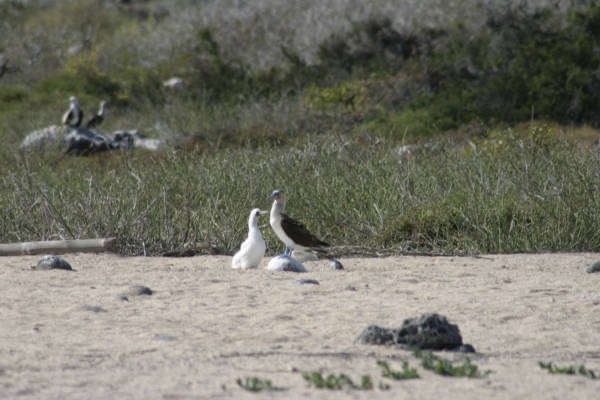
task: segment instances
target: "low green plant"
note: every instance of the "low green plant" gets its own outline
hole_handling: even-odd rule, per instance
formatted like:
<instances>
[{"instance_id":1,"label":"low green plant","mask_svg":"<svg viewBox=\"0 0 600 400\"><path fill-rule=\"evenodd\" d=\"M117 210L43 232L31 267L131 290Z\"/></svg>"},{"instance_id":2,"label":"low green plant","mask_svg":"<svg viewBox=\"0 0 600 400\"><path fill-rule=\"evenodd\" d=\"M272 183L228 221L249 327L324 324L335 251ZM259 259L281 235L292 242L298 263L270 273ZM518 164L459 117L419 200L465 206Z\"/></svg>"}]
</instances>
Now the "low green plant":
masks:
<instances>
[{"instance_id":1,"label":"low green plant","mask_svg":"<svg viewBox=\"0 0 600 400\"><path fill-rule=\"evenodd\" d=\"M310 106L319 110L325 110L329 108L342 107L351 110L362 107L367 93L367 90L362 82L357 81L345 82L338 86L329 88L322 88L313 86L307 89L307 101Z\"/></svg>"},{"instance_id":2,"label":"low green plant","mask_svg":"<svg viewBox=\"0 0 600 400\"><path fill-rule=\"evenodd\" d=\"M460 365L456 365L451 361L440 357L434 354L430 351L424 351L417 349L414 352L415 357L421 359L422 367L439 375L453 377L458 377L479 378L486 375L478 371L478 366L472 363L468 357Z\"/></svg>"},{"instance_id":3,"label":"low green plant","mask_svg":"<svg viewBox=\"0 0 600 400\"><path fill-rule=\"evenodd\" d=\"M367 390L373 390L373 383L369 375L362 375L360 385L353 382L353 380L347 375L343 373L338 375L332 374L325 376L319 371L314 371L312 372L303 373L303 378L315 387L319 389L339 390L344 389Z\"/></svg>"},{"instance_id":4,"label":"low green plant","mask_svg":"<svg viewBox=\"0 0 600 400\"><path fill-rule=\"evenodd\" d=\"M409 367L408 361L404 361L402 365L402 371L398 371L392 370L387 361L382 360L378 360L376 364L382 368L382 376L388 378L396 380L415 379L420 377L416 369Z\"/></svg>"},{"instance_id":5,"label":"low green plant","mask_svg":"<svg viewBox=\"0 0 600 400\"><path fill-rule=\"evenodd\" d=\"M251 392L274 391L284 391L288 388L274 386L271 381L267 379L263 379L256 377L247 377L243 379L239 378L235 381L240 387L246 390Z\"/></svg>"},{"instance_id":6,"label":"low green plant","mask_svg":"<svg viewBox=\"0 0 600 400\"><path fill-rule=\"evenodd\" d=\"M539 363L540 368L547 370L551 374L581 375L591 379L600 379L600 374L595 373L593 370L587 369L583 364L578 367L572 366L560 367L555 365L551 362L546 363L541 361Z\"/></svg>"}]
</instances>

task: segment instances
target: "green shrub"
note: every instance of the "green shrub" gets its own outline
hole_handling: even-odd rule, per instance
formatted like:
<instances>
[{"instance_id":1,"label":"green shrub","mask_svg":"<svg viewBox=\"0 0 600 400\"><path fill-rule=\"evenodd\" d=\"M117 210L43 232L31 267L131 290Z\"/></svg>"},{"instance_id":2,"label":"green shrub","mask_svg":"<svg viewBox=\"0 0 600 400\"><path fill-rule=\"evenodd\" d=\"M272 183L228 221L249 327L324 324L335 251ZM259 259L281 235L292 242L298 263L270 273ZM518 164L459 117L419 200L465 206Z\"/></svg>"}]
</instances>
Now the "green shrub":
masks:
<instances>
[{"instance_id":1,"label":"green shrub","mask_svg":"<svg viewBox=\"0 0 600 400\"><path fill-rule=\"evenodd\" d=\"M387 362L382 360L378 360L376 364L382 368L382 376L388 378L396 380L413 379L419 378L419 375L416 369L409 367L408 362L404 361L402 365L402 371L396 371L392 370Z\"/></svg>"},{"instance_id":2,"label":"green shrub","mask_svg":"<svg viewBox=\"0 0 600 400\"><path fill-rule=\"evenodd\" d=\"M479 371L478 366L471 362L471 360L467 357L460 365L456 365L451 361L438 356L429 351L414 350L414 355L421 360L422 367L439 375L452 377L480 378L488 374L487 373L483 374Z\"/></svg>"},{"instance_id":3,"label":"green shrub","mask_svg":"<svg viewBox=\"0 0 600 400\"><path fill-rule=\"evenodd\" d=\"M251 392L274 391L283 391L288 389L279 387L273 385L271 381L267 379L263 379L255 377L247 377L243 379L239 378L235 381L240 387L246 390Z\"/></svg>"},{"instance_id":4,"label":"green shrub","mask_svg":"<svg viewBox=\"0 0 600 400\"><path fill-rule=\"evenodd\" d=\"M511 122L528 120L532 118L553 119L565 122L587 122L597 126L600 122L598 92L600 80L595 72L600 64L600 57L592 50L600 37L597 28L600 12L600 4L593 2L582 8L570 10L565 21L562 13L547 8L532 12L528 9L527 3L523 2L518 6L500 11L492 10L487 17L487 27L476 35L461 27L449 32L448 37L428 54L429 62L428 81L437 94L427 102L455 123L465 122L478 116L490 120Z\"/></svg>"},{"instance_id":5,"label":"green shrub","mask_svg":"<svg viewBox=\"0 0 600 400\"><path fill-rule=\"evenodd\" d=\"M546 363L540 361L539 364L540 368L547 370L551 374L581 375L587 377L591 379L600 379L600 374L596 374L593 370L587 369L584 365L580 365L578 368L574 366L559 367L550 362Z\"/></svg>"},{"instance_id":6,"label":"green shrub","mask_svg":"<svg viewBox=\"0 0 600 400\"><path fill-rule=\"evenodd\" d=\"M373 390L373 383L369 375L362 375L360 385L353 382L353 380L347 375L343 373L338 375L332 374L325 376L323 376L321 372L316 371L309 373L303 373L303 378L315 387L319 389L339 390L348 389Z\"/></svg>"}]
</instances>

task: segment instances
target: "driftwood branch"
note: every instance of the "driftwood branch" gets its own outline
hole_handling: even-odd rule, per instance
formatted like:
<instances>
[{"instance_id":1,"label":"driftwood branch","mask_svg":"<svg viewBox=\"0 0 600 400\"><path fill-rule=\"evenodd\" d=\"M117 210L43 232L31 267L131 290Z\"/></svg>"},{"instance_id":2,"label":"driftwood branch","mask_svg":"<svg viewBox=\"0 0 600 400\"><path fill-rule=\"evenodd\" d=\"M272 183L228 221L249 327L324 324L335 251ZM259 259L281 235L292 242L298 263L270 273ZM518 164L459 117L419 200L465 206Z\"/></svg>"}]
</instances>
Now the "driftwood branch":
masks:
<instances>
[{"instance_id":1,"label":"driftwood branch","mask_svg":"<svg viewBox=\"0 0 600 400\"><path fill-rule=\"evenodd\" d=\"M87 239L65 240L30 242L0 244L0 256L28 255L43 254L60 254L80 252L106 252L111 251L116 242L116 238L104 238L100 239Z\"/></svg>"}]
</instances>

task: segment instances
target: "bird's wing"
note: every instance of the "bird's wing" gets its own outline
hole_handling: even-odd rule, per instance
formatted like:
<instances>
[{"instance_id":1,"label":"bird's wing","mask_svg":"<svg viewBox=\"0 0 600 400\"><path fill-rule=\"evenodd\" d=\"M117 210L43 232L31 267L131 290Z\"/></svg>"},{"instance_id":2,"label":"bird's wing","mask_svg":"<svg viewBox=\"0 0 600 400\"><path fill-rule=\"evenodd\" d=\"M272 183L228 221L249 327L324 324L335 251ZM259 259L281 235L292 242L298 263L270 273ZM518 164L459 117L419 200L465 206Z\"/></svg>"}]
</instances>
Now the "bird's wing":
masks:
<instances>
[{"instance_id":1,"label":"bird's wing","mask_svg":"<svg viewBox=\"0 0 600 400\"><path fill-rule=\"evenodd\" d=\"M302 223L282 213L282 217L281 224L282 228L288 235L293 240L298 244L305 247L326 246L330 245L320 240L315 236L311 233L308 230Z\"/></svg>"},{"instance_id":2,"label":"bird's wing","mask_svg":"<svg viewBox=\"0 0 600 400\"><path fill-rule=\"evenodd\" d=\"M239 251L241 252L245 250L251 246L251 241L248 237L246 240L244 240L240 246L240 250Z\"/></svg>"},{"instance_id":3,"label":"bird's wing","mask_svg":"<svg viewBox=\"0 0 600 400\"><path fill-rule=\"evenodd\" d=\"M76 120L74 124L76 126L80 126L80 125L83 120L84 114L83 110L79 109L78 111L78 115L76 116Z\"/></svg>"},{"instance_id":4,"label":"bird's wing","mask_svg":"<svg viewBox=\"0 0 600 400\"><path fill-rule=\"evenodd\" d=\"M64 124L68 124L73 117L73 111L74 110L70 109L64 113L62 119L62 123Z\"/></svg>"}]
</instances>

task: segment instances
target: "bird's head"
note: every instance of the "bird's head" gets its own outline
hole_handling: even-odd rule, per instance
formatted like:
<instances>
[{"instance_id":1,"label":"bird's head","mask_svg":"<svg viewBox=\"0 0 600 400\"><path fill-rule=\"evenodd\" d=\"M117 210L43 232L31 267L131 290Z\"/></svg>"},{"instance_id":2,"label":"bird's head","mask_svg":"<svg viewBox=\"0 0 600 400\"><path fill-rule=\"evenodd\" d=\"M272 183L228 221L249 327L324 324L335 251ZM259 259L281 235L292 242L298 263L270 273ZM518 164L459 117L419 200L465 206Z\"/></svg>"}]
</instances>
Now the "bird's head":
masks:
<instances>
[{"instance_id":1,"label":"bird's head","mask_svg":"<svg viewBox=\"0 0 600 400\"><path fill-rule=\"evenodd\" d=\"M264 211L258 208L255 208L251 210L249 220L250 224L257 223L260 216L260 215L264 215L269 213L266 211Z\"/></svg>"},{"instance_id":2,"label":"bird's head","mask_svg":"<svg viewBox=\"0 0 600 400\"><path fill-rule=\"evenodd\" d=\"M270 201L285 202L285 195L284 191L280 189L276 189L271 195L266 198Z\"/></svg>"},{"instance_id":3,"label":"bird's head","mask_svg":"<svg viewBox=\"0 0 600 400\"><path fill-rule=\"evenodd\" d=\"M252 210L252 214L256 217L260 217L258 216L262 215L268 214L268 211L261 210L261 209L256 208Z\"/></svg>"}]
</instances>

